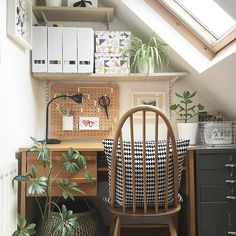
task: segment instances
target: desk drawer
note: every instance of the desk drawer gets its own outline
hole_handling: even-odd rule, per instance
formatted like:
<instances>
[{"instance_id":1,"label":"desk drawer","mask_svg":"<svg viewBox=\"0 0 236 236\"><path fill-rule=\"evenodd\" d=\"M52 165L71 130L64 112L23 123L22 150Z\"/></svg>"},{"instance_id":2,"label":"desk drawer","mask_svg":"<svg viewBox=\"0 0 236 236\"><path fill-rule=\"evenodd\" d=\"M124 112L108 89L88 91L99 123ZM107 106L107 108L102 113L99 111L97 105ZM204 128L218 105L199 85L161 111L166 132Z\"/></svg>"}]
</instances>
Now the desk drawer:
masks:
<instances>
[{"instance_id":1,"label":"desk drawer","mask_svg":"<svg viewBox=\"0 0 236 236\"><path fill-rule=\"evenodd\" d=\"M63 170L63 159L64 161L63 153L67 152L54 151L52 154L52 162L53 166L52 171L52 179L56 178L52 184L52 187L50 191L50 196L61 196L61 190L58 186L58 179L68 178L70 182L75 182L78 184L78 188L82 190L85 194L85 196L96 196L97 192L97 159L96 152L80 152L86 159L89 172L92 178L92 184L87 184L82 170L77 173L71 173ZM36 157L36 152L27 152L27 157L26 168L27 172L31 172L32 165L35 165L37 169L37 176L44 176L44 170L41 161L37 161L35 155ZM83 196L83 194L75 191L71 191L74 196ZM28 192L27 195L28 197Z\"/></svg>"},{"instance_id":2,"label":"desk drawer","mask_svg":"<svg viewBox=\"0 0 236 236\"><path fill-rule=\"evenodd\" d=\"M82 154L86 159L88 168L90 172L91 177L94 178L97 176L97 163L96 152L81 152L81 156ZM30 151L27 155L27 172L31 172L32 165L35 165L37 169L38 175L39 176L43 176L44 174L44 170L41 161L37 161L35 157L35 153ZM52 171L52 177L53 177L58 174L58 173L63 167L63 160L64 158L62 154L64 152L53 152L52 157L53 168ZM60 178L83 178L83 171L79 171L78 173L71 173L64 170L62 171L61 171L57 177Z\"/></svg>"},{"instance_id":3,"label":"desk drawer","mask_svg":"<svg viewBox=\"0 0 236 236\"><path fill-rule=\"evenodd\" d=\"M74 196L96 196L97 194L97 179L92 179L92 183L90 184L87 183L85 179L79 179L73 178L75 179L70 179L71 182L75 182L78 184L78 188L84 192L84 194L73 190L70 190L70 191L73 195ZM58 180L56 180L52 183L51 187L49 196L60 196L62 195L62 191L58 186ZM30 183L31 182L27 183L27 190L30 184ZM26 196L29 197L29 195L30 194L26 193Z\"/></svg>"},{"instance_id":4,"label":"desk drawer","mask_svg":"<svg viewBox=\"0 0 236 236\"><path fill-rule=\"evenodd\" d=\"M227 169L223 170L222 169L220 170L201 170L200 173L200 186L204 186L219 185L224 185L228 182L232 181L232 185L235 180L235 184L233 185L236 185L236 169L231 170Z\"/></svg>"},{"instance_id":5,"label":"desk drawer","mask_svg":"<svg viewBox=\"0 0 236 236\"><path fill-rule=\"evenodd\" d=\"M231 235L227 233L230 232L235 232L236 230L236 206L229 203L202 203L201 205L200 203L201 218L199 224L199 232L201 236L226 236Z\"/></svg>"},{"instance_id":6,"label":"desk drawer","mask_svg":"<svg viewBox=\"0 0 236 236\"><path fill-rule=\"evenodd\" d=\"M226 169L226 166L224 165L230 164L234 164L236 165L236 153L221 153L219 154L216 153L212 154L208 154L202 155L202 154L197 157L198 160L197 161L199 164L199 169ZM236 170L236 166L235 167Z\"/></svg>"},{"instance_id":7,"label":"desk drawer","mask_svg":"<svg viewBox=\"0 0 236 236\"><path fill-rule=\"evenodd\" d=\"M236 185L234 186L215 186L201 187L200 197L200 201L203 202L235 202L236 204ZM235 197L235 201L234 199Z\"/></svg>"}]
</instances>

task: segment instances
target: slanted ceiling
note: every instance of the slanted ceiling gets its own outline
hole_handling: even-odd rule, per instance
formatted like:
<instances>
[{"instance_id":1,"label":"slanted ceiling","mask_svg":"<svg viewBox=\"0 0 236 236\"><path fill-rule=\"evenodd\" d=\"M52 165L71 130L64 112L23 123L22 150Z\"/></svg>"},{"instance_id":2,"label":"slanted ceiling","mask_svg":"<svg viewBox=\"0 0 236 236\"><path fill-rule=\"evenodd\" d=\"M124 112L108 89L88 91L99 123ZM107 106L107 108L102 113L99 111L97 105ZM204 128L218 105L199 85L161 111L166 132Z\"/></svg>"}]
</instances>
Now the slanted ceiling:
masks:
<instances>
[{"instance_id":1,"label":"slanted ceiling","mask_svg":"<svg viewBox=\"0 0 236 236\"><path fill-rule=\"evenodd\" d=\"M236 120L236 97L235 93L236 85L236 50L225 56L219 55L222 58L208 66L208 68L200 72L190 62L181 51L175 50L175 44L179 43L174 39L168 42L170 49L170 58L173 68L179 71L185 71L189 72L189 76L180 80L174 84L173 92L178 92L184 89L198 90L198 95L200 102L206 104L206 109L209 111L223 111L228 119ZM148 38L151 34L153 30L145 21L135 8L135 3L140 4L139 8L143 3L143 11L147 9L147 6L144 0L101 0L99 1L105 5L115 7L115 16L133 32L134 32L141 37ZM236 18L236 4L235 0L230 0L226 1L220 0L216 0L220 4L228 4L229 13ZM196 54L187 52L194 58ZM156 29L156 33L158 34L158 29ZM186 49L184 47L182 51Z\"/></svg>"}]
</instances>

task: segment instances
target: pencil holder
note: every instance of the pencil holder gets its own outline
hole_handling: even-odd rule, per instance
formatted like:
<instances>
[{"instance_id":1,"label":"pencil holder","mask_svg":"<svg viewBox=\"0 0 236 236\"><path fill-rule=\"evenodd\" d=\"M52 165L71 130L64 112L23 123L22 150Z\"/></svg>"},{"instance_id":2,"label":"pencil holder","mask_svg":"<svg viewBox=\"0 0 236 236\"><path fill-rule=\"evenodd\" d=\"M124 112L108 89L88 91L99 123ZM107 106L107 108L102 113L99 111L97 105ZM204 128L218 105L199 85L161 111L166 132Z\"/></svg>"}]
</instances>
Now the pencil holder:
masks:
<instances>
[{"instance_id":1,"label":"pencil holder","mask_svg":"<svg viewBox=\"0 0 236 236\"><path fill-rule=\"evenodd\" d=\"M62 130L73 130L73 116L62 116Z\"/></svg>"}]
</instances>

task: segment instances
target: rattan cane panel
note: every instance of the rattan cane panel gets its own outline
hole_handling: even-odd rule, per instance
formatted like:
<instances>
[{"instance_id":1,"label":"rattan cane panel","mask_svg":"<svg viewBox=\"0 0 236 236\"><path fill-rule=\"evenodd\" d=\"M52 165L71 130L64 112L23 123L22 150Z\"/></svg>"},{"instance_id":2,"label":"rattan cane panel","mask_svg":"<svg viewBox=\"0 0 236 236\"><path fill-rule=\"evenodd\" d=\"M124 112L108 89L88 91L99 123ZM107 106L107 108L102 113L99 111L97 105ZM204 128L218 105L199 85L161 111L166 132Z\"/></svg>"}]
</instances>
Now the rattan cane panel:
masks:
<instances>
[{"instance_id":1,"label":"rattan cane panel","mask_svg":"<svg viewBox=\"0 0 236 236\"><path fill-rule=\"evenodd\" d=\"M62 94L72 95L79 91L84 95L83 101L80 105L76 103L70 99L60 98L56 99L50 106L50 128L49 132L51 138L58 138L62 140L80 140L95 139L112 138L115 132L119 118L119 89L118 85L112 85L102 84L104 85L92 84L89 85L85 84L62 84L58 83L51 86L51 98ZM98 130L78 130L79 118L83 116L86 117L99 117L100 129ZM57 108L59 106L64 109L70 109L75 111L73 118L73 130L62 130L62 115ZM110 97L110 104L108 108L109 119L106 118L105 110L100 106L98 102L99 98L104 95ZM96 106L94 105L96 100Z\"/></svg>"}]
</instances>

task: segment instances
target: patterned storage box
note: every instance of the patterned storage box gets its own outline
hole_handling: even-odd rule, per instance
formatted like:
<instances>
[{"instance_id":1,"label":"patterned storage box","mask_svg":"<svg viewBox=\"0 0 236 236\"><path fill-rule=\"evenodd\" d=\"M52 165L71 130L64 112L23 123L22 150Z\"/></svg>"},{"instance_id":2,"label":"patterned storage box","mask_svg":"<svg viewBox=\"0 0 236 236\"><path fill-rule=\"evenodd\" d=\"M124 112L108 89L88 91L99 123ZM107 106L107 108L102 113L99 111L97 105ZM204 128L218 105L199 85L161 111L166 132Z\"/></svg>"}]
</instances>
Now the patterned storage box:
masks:
<instances>
[{"instance_id":1,"label":"patterned storage box","mask_svg":"<svg viewBox=\"0 0 236 236\"><path fill-rule=\"evenodd\" d=\"M129 57L127 56L123 56L122 54L108 53L95 53L95 73L100 74L127 74L130 72L129 67Z\"/></svg>"},{"instance_id":2,"label":"patterned storage box","mask_svg":"<svg viewBox=\"0 0 236 236\"><path fill-rule=\"evenodd\" d=\"M96 44L96 52L99 53L124 53L127 48L130 39L131 33L132 32L126 31L97 31L95 32Z\"/></svg>"}]
</instances>

